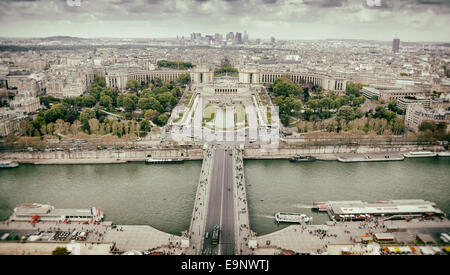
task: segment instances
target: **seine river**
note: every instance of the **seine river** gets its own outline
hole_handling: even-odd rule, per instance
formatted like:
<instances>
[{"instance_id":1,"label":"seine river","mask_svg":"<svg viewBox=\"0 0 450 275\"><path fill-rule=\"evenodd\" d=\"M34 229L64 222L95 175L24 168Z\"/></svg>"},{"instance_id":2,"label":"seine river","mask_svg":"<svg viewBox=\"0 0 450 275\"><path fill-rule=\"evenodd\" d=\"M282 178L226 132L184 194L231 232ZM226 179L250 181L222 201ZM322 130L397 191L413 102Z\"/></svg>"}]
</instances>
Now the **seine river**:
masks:
<instances>
[{"instance_id":1,"label":"seine river","mask_svg":"<svg viewBox=\"0 0 450 275\"><path fill-rule=\"evenodd\" d=\"M47 203L59 208L85 208L97 206L104 210L107 220L119 224L147 224L164 231L179 235L181 231L188 229L199 175L201 168L201 161L188 161L181 164L157 165L147 165L140 163L101 165L21 165L16 169L0 169L0 218L7 218L17 204L34 202ZM309 163L291 163L286 160L245 160L245 170L248 187L248 198L250 210L250 220L252 229L260 235L279 230L287 225L276 225L273 219L273 212L284 211L304 213L313 217L313 224L321 224L328 220L328 215L311 211L311 202L316 201L339 200L354 200L371 201L395 199L423 199L435 202L439 208L450 214L450 158L437 158L433 159L408 159L403 161L372 163L341 163L334 161L320 161Z\"/></svg>"}]
</instances>

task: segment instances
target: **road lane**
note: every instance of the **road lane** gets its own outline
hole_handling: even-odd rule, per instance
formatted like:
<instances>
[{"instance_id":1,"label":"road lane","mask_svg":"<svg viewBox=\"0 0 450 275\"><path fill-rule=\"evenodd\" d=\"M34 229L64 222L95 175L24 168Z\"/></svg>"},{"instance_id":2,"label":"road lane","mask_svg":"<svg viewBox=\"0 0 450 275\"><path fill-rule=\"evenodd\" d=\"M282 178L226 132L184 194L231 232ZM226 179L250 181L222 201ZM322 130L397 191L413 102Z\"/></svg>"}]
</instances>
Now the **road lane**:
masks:
<instances>
[{"instance_id":1,"label":"road lane","mask_svg":"<svg viewBox=\"0 0 450 275\"><path fill-rule=\"evenodd\" d=\"M226 255L235 255L235 247L234 232L235 228L234 224L235 220L234 215L234 200L233 179L232 154L232 150L225 151L225 172L223 185L224 185L223 201L224 201L222 216L222 223L223 231L221 245L221 254Z\"/></svg>"}]
</instances>

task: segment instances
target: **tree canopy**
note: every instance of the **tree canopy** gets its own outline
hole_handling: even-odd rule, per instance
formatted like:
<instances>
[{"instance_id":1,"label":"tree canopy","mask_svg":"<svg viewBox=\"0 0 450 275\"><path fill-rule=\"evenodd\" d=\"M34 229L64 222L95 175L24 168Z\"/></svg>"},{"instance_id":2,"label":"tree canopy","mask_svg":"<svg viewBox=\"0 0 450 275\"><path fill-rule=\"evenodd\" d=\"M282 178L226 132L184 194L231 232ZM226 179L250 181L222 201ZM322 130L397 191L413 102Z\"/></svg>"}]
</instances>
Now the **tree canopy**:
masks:
<instances>
[{"instance_id":1,"label":"tree canopy","mask_svg":"<svg viewBox=\"0 0 450 275\"><path fill-rule=\"evenodd\" d=\"M238 70L230 65L225 65L219 68L216 68L214 71L214 75L217 76L225 74L237 74L238 72Z\"/></svg>"},{"instance_id":2,"label":"tree canopy","mask_svg":"<svg viewBox=\"0 0 450 275\"><path fill-rule=\"evenodd\" d=\"M159 60L157 63L158 67L162 68L166 68L177 69L179 63L179 69L186 70L184 69L188 69L194 67L194 65L190 62L180 62L164 60Z\"/></svg>"},{"instance_id":3,"label":"tree canopy","mask_svg":"<svg viewBox=\"0 0 450 275\"><path fill-rule=\"evenodd\" d=\"M134 92L136 92L141 88L141 84L136 80L134 79L130 79L129 81L128 79L127 85L127 89L129 89Z\"/></svg>"},{"instance_id":4,"label":"tree canopy","mask_svg":"<svg viewBox=\"0 0 450 275\"><path fill-rule=\"evenodd\" d=\"M69 252L66 247L57 247L52 251L52 255L69 255Z\"/></svg>"}]
</instances>

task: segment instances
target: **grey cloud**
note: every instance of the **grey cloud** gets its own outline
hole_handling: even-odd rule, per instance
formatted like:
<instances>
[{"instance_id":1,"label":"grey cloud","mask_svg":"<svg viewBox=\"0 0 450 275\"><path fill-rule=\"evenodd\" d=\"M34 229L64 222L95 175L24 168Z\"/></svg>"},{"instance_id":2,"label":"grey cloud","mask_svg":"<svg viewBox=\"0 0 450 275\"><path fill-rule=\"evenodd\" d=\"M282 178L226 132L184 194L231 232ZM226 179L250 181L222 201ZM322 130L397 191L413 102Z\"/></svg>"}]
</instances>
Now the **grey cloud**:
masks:
<instances>
[{"instance_id":1,"label":"grey cloud","mask_svg":"<svg viewBox=\"0 0 450 275\"><path fill-rule=\"evenodd\" d=\"M450 0L380 0L381 4L380 6L374 6L371 8L375 9L386 10L396 12L419 12L425 10L430 10L437 14L450 13Z\"/></svg>"},{"instance_id":2,"label":"grey cloud","mask_svg":"<svg viewBox=\"0 0 450 275\"><path fill-rule=\"evenodd\" d=\"M134 24L138 27L140 21L152 26L157 25L169 29L173 33L180 28L196 30L203 29L259 29L272 28L271 32L275 32L282 26L285 30L295 32L299 24L310 24L340 26L350 32L355 25L372 24L377 24L384 27L390 24L396 24L411 28L408 23L424 28L433 24L434 28L445 30L444 24L449 22L448 15L450 11L450 0L381 0L383 6L367 9L366 0L88 0L81 0L81 7L70 7L65 0L15 0L0 1L0 24L4 26L0 30L7 31L15 28L15 22L28 23L34 27L33 22L49 22L56 25L62 21L82 26L88 23L92 25L103 23L108 24L114 22L118 25ZM431 10L435 15L425 12Z\"/></svg>"},{"instance_id":3,"label":"grey cloud","mask_svg":"<svg viewBox=\"0 0 450 275\"><path fill-rule=\"evenodd\" d=\"M263 3L268 4L276 4L277 2L277 0L263 0Z\"/></svg>"},{"instance_id":4,"label":"grey cloud","mask_svg":"<svg viewBox=\"0 0 450 275\"><path fill-rule=\"evenodd\" d=\"M330 7L341 7L347 3L347 0L306 0L302 2L304 3L304 4L317 7L329 8Z\"/></svg>"}]
</instances>

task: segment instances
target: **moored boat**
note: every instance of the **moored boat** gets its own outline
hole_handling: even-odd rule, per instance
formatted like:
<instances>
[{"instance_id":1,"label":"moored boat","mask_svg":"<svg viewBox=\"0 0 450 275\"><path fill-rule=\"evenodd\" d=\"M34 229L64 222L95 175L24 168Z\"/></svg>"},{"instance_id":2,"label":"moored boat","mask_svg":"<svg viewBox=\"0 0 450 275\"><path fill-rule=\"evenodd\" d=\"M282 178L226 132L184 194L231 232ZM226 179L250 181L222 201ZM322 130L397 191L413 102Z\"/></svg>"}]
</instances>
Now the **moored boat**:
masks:
<instances>
[{"instance_id":1,"label":"moored boat","mask_svg":"<svg viewBox=\"0 0 450 275\"><path fill-rule=\"evenodd\" d=\"M390 161L401 161L405 159L406 158L402 155L398 155L392 156L388 155L380 156L372 156L368 156L352 157L354 156L347 157L339 157L336 159L340 162L350 163L351 162L371 162Z\"/></svg>"},{"instance_id":2,"label":"moored boat","mask_svg":"<svg viewBox=\"0 0 450 275\"><path fill-rule=\"evenodd\" d=\"M164 158L158 159L150 158L145 161L148 164L152 164L169 163L179 163L184 161L184 159L176 158L178 159L162 159Z\"/></svg>"},{"instance_id":3,"label":"moored boat","mask_svg":"<svg viewBox=\"0 0 450 275\"><path fill-rule=\"evenodd\" d=\"M316 160L317 159L311 156L296 156L289 159L291 160L289 161L294 162L311 162Z\"/></svg>"},{"instance_id":4,"label":"moored boat","mask_svg":"<svg viewBox=\"0 0 450 275\"><path fill-rule=\"evenodd\" d=\"M15 168L19 166L19 163L12 161L0 161L0 168Z\"/></svg>"},{"instance_id":5,"label":"moored boat","mask_svg":"<svg viewBox=\"0 0 450 275\"><path fill-rule=\"evenodd\" d=\"M57 209L53 206L46 204L34 203L29 204L24 204L20 205L15 208L13 213L10 218L11 221L28 221L33 223L42 222L61 222L65 223L76 222L86 222L90 223L99 222L103 221L104 217L103 211L96 207L92 207L87 209Z\"/></svg>"},{"instance_id":6,"label":"moored boat","mask_svg":"<svg viewBox=\"0 0 450 275\"><path fill-rule=\"evenodd\" d=\"M308 216L304 214L292 213L287 213L279 212L274 214L275 221L279 222L278 223L282 222L299 223L307 223L311 221L312 219L312 217L308 217Z\"/></svg>"},{"instance_id":7,"label":"moored boat","mask_svg":"<svg viewBox=\"0 0 450 275\"><path fill-rule=\"evenodd\" d=\"M313 202L312 210L313 209L320 211L327 211L328 209L328 204L325 202Z\"/></svg>"},{"instance_id":8,"label":"moored boat","mask_svg":"<svg viewBox=\"0 0 450 275\"><path fill-rule=\"evenodd\" d=\"M409 158L428 157L433 157L437 156L437 154L433 152L429 151L411 151L413 152L405 153L404 152L403 156Z\"/></svg>"}]
</instances>

